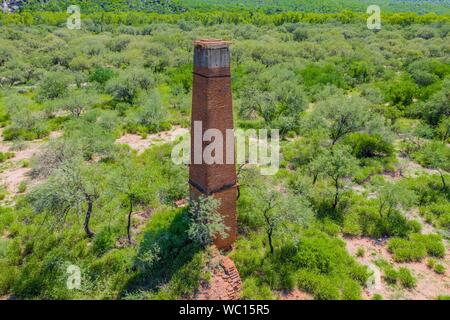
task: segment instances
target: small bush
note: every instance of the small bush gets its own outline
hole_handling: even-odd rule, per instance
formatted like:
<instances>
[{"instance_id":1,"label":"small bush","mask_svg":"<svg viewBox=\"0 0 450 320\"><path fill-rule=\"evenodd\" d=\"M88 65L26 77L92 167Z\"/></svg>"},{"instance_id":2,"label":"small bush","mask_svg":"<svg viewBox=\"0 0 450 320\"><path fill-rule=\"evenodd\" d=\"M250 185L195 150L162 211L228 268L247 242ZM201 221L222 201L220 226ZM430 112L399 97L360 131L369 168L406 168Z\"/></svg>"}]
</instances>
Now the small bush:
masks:
<instances>
[{"instance_id":1,"label":"small bush","mask_svg":"<svg viewBox=\"0 0 450 320\"><path fill-rule=\"evenodd\" d=\"M352 154L358 158L363 158L382 157L391 155L393 153L393 149L392 145L382 140L381 137L364 133L355 133L348 136L343 142L347 144L352 147Z\"/></svg>"},{"instance_id":2,"label":"small bush","mask_svg":"<svg viewBox=\"0 0 450 320\"><path fill-rule=\"evenodd\" d=\"M27 184L23 181L19 183L18 187L18 191L19 193L23 193L25 192L27 188Z\"/></svg>"},{"instance_id":3,"label":"small bush","mask_svg":"<svg viewBox=\"0 0 450 320\"><path fill-rule=\"evenodd\" d=\"M0 187L0 201L4 200L6 198L7 192L3 187Z\"/></svg>"},{"instance_id":4,"label":"small bush","mask_svg":"<svg viewBox=\"0 0 450 320\"><path fill-rule=\"evenodd\" d=\"M433 269L436 264L437 261L435 259L431 258L427 260L427 266L431 269Z\"/></svg>"},{"instance_id":5,"label":"small bush","mask_svg":"<svg viewBox=\"0 0 450 320\"><path fill-rule=\"evenodd\" d=\"M415 277L412 274L410 270L404 267L400 267L398 271L398 278L400 282L401 285L406 288L413 288L415 287L417 282Z\"/></svg>"},{"instance_id":6,"label":"small bush","mask_svg":"<svg viewBox=\"0 0 450 320\"><path fill-rule=\"evenodd\" d=\"M436 273L441 274L445 274L446 269L444 265L439 263L438 263L434 265L433 269Z\"/></svg>"},{"instance_id":7,"label":"small bush","mask_svg":"<svg viewBox=\"0 0 450 320\"><path fill-rule=\"evenodd\" d=\"M0 152L0 163L1 163L15 156L15 153L11 152Z\"/></svg>"},{"instance_id":8,"label":"small bush","mask_svg":"<svg viewBox=\"0 0 450 320\"><path fill-rule=\"evenodd\" d=\"M375 293L372 297L372 300L383 300L383 298L381 294L376 293L376 295Z\"/></svg>"},{"instance_id":9,"label":"small bush","mask_svg":"<svg viewBox=\"0 0 450 320\"><path fill-rule=\"evenodd\" d=\"M97 67L90 74L88 80L91 82L96 82L100 84L104 84L114 76L114 71L111 69L107 68Z\"/></svg>"},{"instance_id":10,"label":"small bush","mask_svg":"<svg viewBox=\"0 0 450 320\"><path fill-rule=\"evenodd\" d=\"M274 299L274 296L269 286L267 285L263 285L259 284L257 279L253 277L250 277L245 280L243 284L242 297L243 299L252 300L270 300Z\"/></svg>"},{"instance_id":11,"label":"small bush","mask_svg":"<svg viewBox=\"0 0 450 320\"><path fill-rule=\"evenodd\" d=\"M101 255L105 253L109 250L114 247L115 243L115 237L111 230L108 227L97 234L94 239L93 244L93 248L94 252L98 255Z\"/></svg>"},{"instance_id":12,"label":"small bush","mask_svg":"<svg viewBox=\"0 0 450 320\"><path fill-rule=\"evenodd\" d=\"M397 238L392 238L388 243L388 249L394 256L394 260L397 262L404 262L419 261L426 256L427 251L425 245L419 242L411 241L407 239Z\"/></svg>"},{"instance_id":13,"label":"small bush","mask_svg":"<svg viewBox=\"0 0 450 320\"><path fill-rule=\"evenodd\" d=\"M396 284L398 276L398 271L393 268L393 267L390 266L384 270L384 278L387 283L392 284Z\"/></svg>"},{"instance_id":14,"label":"small bush","mask_svg":"<svg viewBox=\"0 0 450 320\"><path fill-rule=\"evenodd\" d=\"M432 256L441 258L444 257L445 253L445 247L442 241L442 239L440 235L434 234L414 234L412 235L411 236L411 241L417 243L423 243L426 249L427 253L428 254Z\"/></svg>"},{"instance_id":15,"label":"small bush","mask_svg":"<svg viewBox=\"0 0 450 320\"><path fill-rule=\"evenodd\" d=\"M358 247L356 254L357 257L364 257L365 253L365 251L363 247Z\"/></svg>"}]
</instances>

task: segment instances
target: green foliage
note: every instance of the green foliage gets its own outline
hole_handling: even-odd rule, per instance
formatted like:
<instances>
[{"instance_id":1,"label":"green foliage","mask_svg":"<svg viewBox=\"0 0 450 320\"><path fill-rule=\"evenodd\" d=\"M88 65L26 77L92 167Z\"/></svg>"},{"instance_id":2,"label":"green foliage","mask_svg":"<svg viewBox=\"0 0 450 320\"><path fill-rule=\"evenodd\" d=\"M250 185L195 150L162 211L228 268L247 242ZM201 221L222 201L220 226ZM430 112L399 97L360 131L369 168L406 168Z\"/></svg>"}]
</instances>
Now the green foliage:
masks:
<instances>
[{"instance_id":1,"label":"green foliage","mask_svg":"<svg viewBox=\"0 0 450 320\"><path fill-rule=\"evenodd\" d=\"M392 267L389 267L384 270L384 277L385 281L389 284L396 284L399 274L399 272Z\"/></svg>"},{"instance_id":2,"label":"green foliage","mask_svg":"<svg viewBox=\"0 0 450 320\"><path fill-rule=\"evenodd\" d=\"M129 110L127 113L128 123L128 130L132 132L137 132L150 133L162 131L170 128L170 125L167 120L166 114L167 114L161 100L160 95L156 92L152 92L147 98L143 106L133 110Z\"/></svg>"},{"instance_id":3,"label":"green foliage","mask_svg":"<svg viewBox=\"0 0 450 320\"><path fill-rule=\"evenodd\" d=\"M417 282L416 278L412 275L411 271L405 267L400 267L398 271L398 279L401 285L406 288L413 288L415 287Z\"/></svg>"},{"instance_id":4,"label":"green foliage","mask_svg":"<svg viewBox=\"0 0 450 320\"><path fill-rule=\"evenodd\" d=\"M441 90L433 94L428 101L424 104L422 113L424 118L432 125L436 126L439 122L441 120L445 117L450 117L450 104L449 100L450 88L450 79L447 78L443 83Z\"/></svg>"},{"instance_id":5,"label":"green foliage","mask_svg":"<svg viewBox=\"0 0 450 320\"><path fill-rule=\"evenodd\" d=\"M388 244L388 248L391 253L393 253L395 261L400 262L421 261L427 254L432 256L441 257L445 254L445 248L439 235L429 234L431 235L412 234L409 239L393 238L389 240Z\"/></svg>"},{"instance_id":6,"label":"green foliage","mask_svg":"<svg viewBox=\"0 0 450 320\"><path fill-rule=\"evenodd\" d=\"M0 152L0 163L4 162L9 159L15 156L15 153L13 152Z\"/></svg>"},{"instance_id":7,"label":"green foliage","mask_svg":"<svg viewBox=\"0 0 450 320\"><path fill-rule=\"evenodd\" d=\"M397 238L393 238L389 240L388 247L389 251L393 253L395 261L400 262L419 261L426 256L426 249L425 245L419 242L414 242L410 240L406 239Z\"/></svg>"},{"instance_id":8,"label":"green foliage","mask_svg":"<svg viewBox=\"0 0 450 320\"><path fill-rule=\"evenodd\" d=\"M270 300L274 299L274 295L270 287L266 284L260 284L257 278L253 277L248 277L243 283L242 298L248 300Z\"/></svg>"},{"instance_id":9,"label":"green foliage","mask_svg":"<svg viewBox=\"0 0 450 320\"><path fill-rule=\"evenodd\" d=\"M50 100L62 97L64 97L67 93L69 82L69 78L65 73L59 72L51 72L46 74L40 85L38 89L37 96L40 101L48 99Z\"/></svg>"},{"instance_id":10,"label":"green foliage","mask_svg":"<svg viewBox=\"0 0 450 320\"><path fill-rule=\"evenodd\" d=\"M109 68L98 67L91 71L88 78L90 82L96 82L100 84L104 84L113 77L114 77L115 74L113 70Z\"/></svg>"},{"instance_id":11,"label":"green foliage","mask_svg":"<svg viewBox=\"0 0 450 320\"><path fill-rule=\"evenodd\" d=\"M385 141L383 141L381 137L367 134L368 133L355 133L346 137L343 142L348 145L352 147L352 154L358 158L384 157L392 155L393 151L394 151L392 145Z\"/></svg>"},{"instance_id":12,"label":"green foliage","mask_svg":"<svg viewBox=\"0 0 450 320\"><path fill-rule=\"evenodd\" d=\"M313 119L316 118L319 125L327 131L332 141L333 145L339 140L352 133L362 130L369 119L369 113L367 107L367 101L358 97L348 97L340 95L336 95L329 98L319 104L313 115Z\"/></svg>"},{"instance_id":13,"label":"green foliage","mask_svg":"<svg viewBox=\"0 0 450 320\"><path fill-rule=\"evenodd\" d=\"M310 230L301 233L297 244L290 241L284 241L282 246L276 249L273 255L268 255L263 251L257 249L260 236L253 235L251 240L239 239L237 249L233 254L233 258L245 282L248 277L251 279L257 277L262 285L267 285L274 289L292 289L291 278L296 277L298 288L313 293L316 299L360 299L361 286L366 280L368 276L366 268L357 264L355 260L346 252L343 242L318 231Z\"/></svg>"},{"instance_id":14,"label":"green foliage","mask_svg":"<svg viewBox=\"0 0 450 320\"><path fill-rule=\"evenodd\" d=\"M444 265L439 263L438 263L434 265L433 270L438 274L445 274L446 269Z\"/></svg>"},{"instance_id":15,"label":"green foliage","mask_svg":"<svg viewBox=\"0 0 450 320\"><path fill-rule=\"evenodd\" d=\"M404 110L406 106L412 105L411 104L418 91L416 84L412 80L407 77L395 79L386 84L385 95L385 99L390 102L397 106L400 110Z\"/></svg>"},{"instance_id":16,"label":"green foliage","mask_svg":"<svg viewBox=\"0 0 450 320\"><path fill-rule=\"evenodd\" d=\"M367 18L366 3L347 1L345 6L362 12L322 13L341 11L341 3L333 0L319 6L308 0L240 3L243 10L214 11L219 7L236 8L234 0L224 1L209 0L200 11L197 0L183 1L183 6L171 1L102 1L81 2L83 17L82 30L65 29L67 0L43 3L43 9L55 12L37 12L38 1L31 1L22 13L0 15L0 118L4 140L15 140L11 150L20 150L23 140L41 139L35 159L30 160L32 180L25 195L14 196L10 206L0 208L0 295L11 294L21 299L191 299L200 282L207 278L205 249L194 235L211 242L208 210L196 210L197 217L186 209L175 209L174 202L189 197L186 166L175 166L170 159L171 144L153 144L142 153L114 143L124 132L147 134L189 125L192 81L192 39L207 37L232 39L232 78L236 125L241 128L279 128L281 134L282 166L276 176L262 178L246 165L239 177L239 241L232 255L244 280L243 297L247 299L276 299L275 290L305 289L319 299L360 299L368 271L351 257L339 237L340 233L358 236L395 236L391 245L395 259L414 260L427 255L441 257L445 248L435 236L419 235L420 223L405 218L404 211L414 204L427 221L447 230L450 222L445 145L448 141L448 70L445 53L448 16L387 12L394 8L418 8L405 3L390 3L383 7L383 32L376 33L360 28ZM432 175L420 168L416 178L409 178L407 169L395 184L376 183L377 175L398 169L393 141L406 135L412 144L407 154L426 167L435 168L440 175ZM83 273L82 290L67 290L67 265L79 265ZM0 152L3 171L22 164L5 160L12 155ZM421 3L420 12L442 10L446 7ZM392 268L392 280L398 283L401 271ZM55 129L63 133L61 137L44 138ZM0 198L10 203L10 195L2 188ZM82 227L89 211L88 224Z\"/></svg>"},{"instance_id":17,"label":"green foliage","mask_svg":"<svg viewBox=\"0 0 450 320\"><path fill-rule=\"evenodd\" d=\"M200 196L197 201L191 201L188 211L189 213L190 224L187 232L191 240L196 242L203 246L210 245L216 237L225 238L227 237L227 227L224 225L223 216L216 211L220 205L220 201L212 197L206 197Z\"/></svg>"},{"instance_id":18,"label":"green foliage","mask_svg":"<svg viewBox=\"0 0 450 320\"><path fill-rule=\"evenodd\" d=\"M301 70L300 73L306 86L311 87L319 85L332 84L339 88L345 88L346 84L342 75L342 72L333 65L331 64L322 65L316 64L310 64Z\"/></svg>"},{"instance_id":19,"label":"green foliage","mask_svg":"<svg viewBox=\"0 0 450 320\"><path fill-rule=\"evenodd\" d=\"M107 228L97 234L94 239L93 244L93 250L96 254L101 255L105 253L111 249L115 246L115 236L111 229Z\"/></svg>"},{"instance_id":20,"label":"green foliage","mask_svg":"<svg viewBox=\"0 0 450 320\"><path fill-rule=\"evenodd\" d=\"M363 247L358 247L356 254L357 257L364 257L365 253L365 251Z\"/></svg>"},{"instance_id":21,"label":"green foliage","mask_svg":"<svg viewBox=\"0 0 450 320\"><path fill-rule=\"evenodd\" d=\"M26 182L23 181L19 183L18 188L18 192L20 193L24 193L26 191L27 187L27 186Z\"/></svg>"}]
</instances>

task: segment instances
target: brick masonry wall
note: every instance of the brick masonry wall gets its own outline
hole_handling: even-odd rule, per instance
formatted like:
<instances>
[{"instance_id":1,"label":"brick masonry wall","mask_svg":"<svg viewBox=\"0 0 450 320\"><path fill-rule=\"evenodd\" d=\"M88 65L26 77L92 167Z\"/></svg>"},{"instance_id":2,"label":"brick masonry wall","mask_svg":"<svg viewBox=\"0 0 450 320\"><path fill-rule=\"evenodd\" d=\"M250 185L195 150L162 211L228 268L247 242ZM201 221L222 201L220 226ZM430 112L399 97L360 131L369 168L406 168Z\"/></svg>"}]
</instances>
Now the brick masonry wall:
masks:
<instances>
[{"instance_id":1,"label":"brick masonry wall","mask_svg":"<svg viewBox=\"0 0 450 320\"><path fill-rule=\"evenodd\" d=\"M229 144L234 151L234 139L227 144L226 129L233 129L232 95L231 91L230 62L228 43L221 41L200 40L195 42L194 55L193 85L192 102L191 131L191 164L189 168L189 172L191 187L191 198L196 198L201 194L212 195L220 200L221 204L218 211L223 215L225 224L229 228L227 239L216 238L215 243L218 248L230 248L236 237L236 185L237 181L235 164L204 164L194 164L194 121L202 121L202 136L205 131L211 128L221 130L223 137L223 159L225 163L226 149ZM202 142L202 152L207 145L212 142Z\"/></svg>"}]
</instances>

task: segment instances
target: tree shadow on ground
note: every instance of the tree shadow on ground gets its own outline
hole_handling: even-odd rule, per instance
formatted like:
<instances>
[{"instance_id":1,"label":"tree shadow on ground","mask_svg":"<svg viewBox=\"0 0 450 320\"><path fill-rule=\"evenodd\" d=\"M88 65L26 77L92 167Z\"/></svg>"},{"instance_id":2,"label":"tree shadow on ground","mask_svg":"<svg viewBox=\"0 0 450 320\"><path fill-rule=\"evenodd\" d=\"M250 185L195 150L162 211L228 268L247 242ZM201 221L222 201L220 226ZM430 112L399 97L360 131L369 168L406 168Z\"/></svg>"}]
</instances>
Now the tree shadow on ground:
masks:
<instances>
[{"instance_id":1,"label":"tree shadow on ground","mask_svg":"<svg viewBox=\"0 0 450 320\"><path fill-rule=\"evenodd\" d=\"M191 272L195 278L195 273L199 274L201 270L189 270L195 263L196 254L201 251L201 247L190 240L187 233L188 223L187 214L186 210L178 210L175 212L167 212L167 217L161 216L156 218L159 221L153 221L145 232L134 261L134 267L135 274L127 283L122 290L121 297L131 293L145 291L153 293L157 293L159 289L172 285L174 281L178 287L178 278L186 277L186 273ZM186 279L186 284L184 288L177 288L177 294L182 295L192 293L192 288L186 287L196 285L194 278L189 284L190 279Z\"/></svg>"}]
</instances>

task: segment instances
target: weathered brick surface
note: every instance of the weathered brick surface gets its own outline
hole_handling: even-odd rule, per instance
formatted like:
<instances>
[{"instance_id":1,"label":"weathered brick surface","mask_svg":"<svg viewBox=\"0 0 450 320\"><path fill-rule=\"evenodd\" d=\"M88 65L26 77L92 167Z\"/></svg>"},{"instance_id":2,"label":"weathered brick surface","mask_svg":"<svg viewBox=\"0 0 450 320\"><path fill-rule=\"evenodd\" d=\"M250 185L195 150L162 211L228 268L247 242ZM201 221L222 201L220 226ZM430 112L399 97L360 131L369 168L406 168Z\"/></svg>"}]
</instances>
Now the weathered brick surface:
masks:
<instances>
[{"instance_id":1,"label":"weathered brick surface","mask_svg":"<svg viewBox=\"0 0 450 320\"><path fill-rule=\"evenodd\" d=\"M191 197L195 198L201 194L212 195L221 201L219 211L224 217L224 222L229 229L227 239L216 239L215 243L218 248L229 248L236 238L236 172L234 163L226 163L226 150L227 146L234 150L234 140L227 142L226 129L233 129L233 121L229 50L227 42L215 40L201 40L195 42L194 59L191 128L191 164L189 169L191 188ZM223 163L215 164L195 164L194 145L195 141L194 132L194 121L202 121L202 133L211 128L221 130L223 137ZM202 142L202 152L211 142Z\"/></svg>"}]
</instances>

